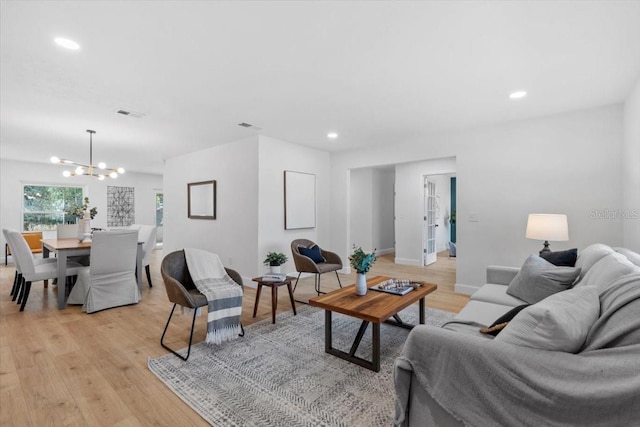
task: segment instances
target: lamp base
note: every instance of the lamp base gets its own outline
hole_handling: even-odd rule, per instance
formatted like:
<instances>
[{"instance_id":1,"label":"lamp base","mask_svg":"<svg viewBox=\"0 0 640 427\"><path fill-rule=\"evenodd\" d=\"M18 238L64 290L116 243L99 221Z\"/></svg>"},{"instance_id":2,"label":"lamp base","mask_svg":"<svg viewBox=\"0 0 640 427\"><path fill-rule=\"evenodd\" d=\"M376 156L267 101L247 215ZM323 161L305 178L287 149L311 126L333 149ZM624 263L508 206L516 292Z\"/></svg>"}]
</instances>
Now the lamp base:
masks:
<instances>
[{"instance_id":1,"label":"lamp base","mask_svg":"<svg viewBox=\"0 0 640 427\"><path fill-rule=\"evenodd\" d=\"M545 252L550 252L549 243L550 242L546 241L543 244L543 248L539 253L539 255L541 255Z\"/></svg>"}]
</instances>

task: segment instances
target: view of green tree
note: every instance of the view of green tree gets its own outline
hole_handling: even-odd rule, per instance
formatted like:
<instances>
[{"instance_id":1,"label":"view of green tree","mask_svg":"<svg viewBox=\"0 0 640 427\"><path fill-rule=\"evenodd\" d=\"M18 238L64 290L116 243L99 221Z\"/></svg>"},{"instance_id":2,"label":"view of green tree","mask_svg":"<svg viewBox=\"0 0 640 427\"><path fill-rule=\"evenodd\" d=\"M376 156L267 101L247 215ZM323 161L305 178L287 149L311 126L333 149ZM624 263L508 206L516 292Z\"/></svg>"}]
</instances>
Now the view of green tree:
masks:
<instances>
[{"instance_id":1,"label":"view of green tree","mask_svg":"<svg viewBox=\"0 0 640 427\"><path fill-rule=\"evenodd\" d=\"M81 204L83 199L83 189L79 187L53 186L38 185L23 185L23 231L40 231L55 230L57 224L62 224L76 219L74 218L66 218L64 211L66 207L74 205Z\"/></svg>"}]
</instances>

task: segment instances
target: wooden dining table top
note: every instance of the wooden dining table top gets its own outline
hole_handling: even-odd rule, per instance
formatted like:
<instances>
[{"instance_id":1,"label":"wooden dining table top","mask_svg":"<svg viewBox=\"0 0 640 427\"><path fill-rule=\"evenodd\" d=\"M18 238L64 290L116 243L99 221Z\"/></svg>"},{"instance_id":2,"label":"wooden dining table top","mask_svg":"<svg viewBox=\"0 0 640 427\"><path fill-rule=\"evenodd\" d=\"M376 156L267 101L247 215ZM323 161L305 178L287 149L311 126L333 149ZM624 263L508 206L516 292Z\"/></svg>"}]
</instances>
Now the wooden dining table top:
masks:
<instances>
[{"instance_id":1,"label":"wooden dining table top","mask_svg":"<svg viewBox=\"0 0 640 427\"><path fill-rule=\"evenodd\" d=\"M62 238L58 239L42 239L42 244L48 249L52 251L62 250L67 249L82 249L91 247L91 242L81 242L76 238Z\"/></svg>"}]
</instances>

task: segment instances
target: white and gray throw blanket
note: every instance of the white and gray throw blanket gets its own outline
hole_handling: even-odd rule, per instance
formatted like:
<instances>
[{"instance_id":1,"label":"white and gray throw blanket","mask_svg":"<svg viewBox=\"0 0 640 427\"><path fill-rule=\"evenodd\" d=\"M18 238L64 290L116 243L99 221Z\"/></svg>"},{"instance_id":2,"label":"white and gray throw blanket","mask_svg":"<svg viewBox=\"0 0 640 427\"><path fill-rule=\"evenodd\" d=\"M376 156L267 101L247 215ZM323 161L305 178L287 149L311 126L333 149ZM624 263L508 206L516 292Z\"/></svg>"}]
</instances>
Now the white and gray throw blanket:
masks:
<instances>
[{"instance_id":1,"label":"white and gray throw blanket","mask_svg":"<svg viewBox=\"0 0 640 427\"><path fill-rule=\"evenodd\" d=\"M216 344L237 338L241 331L241 317L243 290L226 272L218 255L198 249L185 248L185 256L188 268L195 285L201 293L205 295L208 301L208 318L206 342Z\"/></svg>"}]
</instances>

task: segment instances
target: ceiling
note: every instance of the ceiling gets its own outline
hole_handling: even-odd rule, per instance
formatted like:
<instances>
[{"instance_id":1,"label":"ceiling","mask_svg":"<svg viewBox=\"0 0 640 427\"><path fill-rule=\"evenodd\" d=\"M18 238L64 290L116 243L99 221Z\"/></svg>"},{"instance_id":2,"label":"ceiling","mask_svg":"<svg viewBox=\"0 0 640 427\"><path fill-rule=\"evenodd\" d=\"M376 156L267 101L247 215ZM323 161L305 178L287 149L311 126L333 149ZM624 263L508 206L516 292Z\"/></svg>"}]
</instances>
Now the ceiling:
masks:
<instances>
[{"instance_id":1,"label":"ceiling","mask_svg":"<svg viewBox=\"0 0 640 427\"><path fill-rule=\"evenodd\" d=\"M110 166L121 166L130 171L162 173L163 159L252 136L257 133L333 152L427 138L434 133L623 102L640 74L640 1L472 2L346 2L68 1L1 1L0 20L0 157L47 163L52 155L88 162L88 129L94 129L93 162L104 160ZM52 43L57 36L73 39L82 46L78 51L68 51ZM522 89L529 93L523 100L509 100L509 92ZM145 114L140 119L115 113L119 108ZM243 121L263 129L258 131L237 126ZM333 142L326 136L330 130L340 134Z\"/></svg>"}]
</instances>

